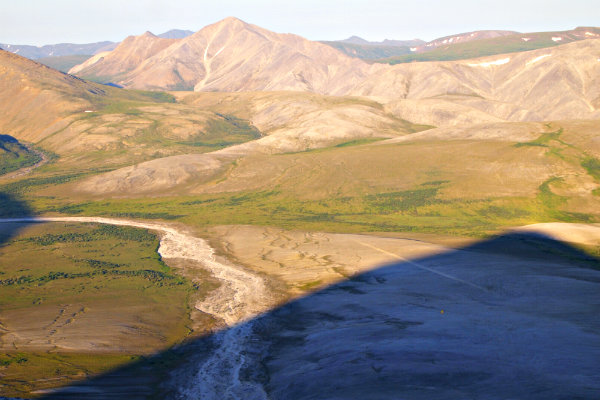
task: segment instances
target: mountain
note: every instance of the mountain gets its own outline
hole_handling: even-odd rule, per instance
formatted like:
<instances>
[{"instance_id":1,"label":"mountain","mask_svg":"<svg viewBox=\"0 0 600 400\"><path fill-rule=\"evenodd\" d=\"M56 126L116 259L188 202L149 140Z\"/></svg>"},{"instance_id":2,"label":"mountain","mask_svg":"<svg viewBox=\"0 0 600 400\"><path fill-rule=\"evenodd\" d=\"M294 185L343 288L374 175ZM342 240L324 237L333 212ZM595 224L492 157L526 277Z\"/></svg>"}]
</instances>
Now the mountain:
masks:
<instances>
[{"instance_id":1,"label":"mountain","mask_svg":"<svg viewBox=\"0 0 600 400\"><path fill-rule=\"evenodd\" d=\"M0 107L3 111L0 117L0 132L13 136L21 140L35 141L48 134L47 129L54 125L59 126L62 119L73 113L91 109L112 89L102 85L90 83L52 69L46 66L6 51L0 51Z\"/></svg>"},{"instance_id":2,"label":"mountain","mask_svg":"<svg viewBox=\"0 0 600 400\"><path fill-rule=\"evenodd\" d=\"M346 39L337 41L338 42L351 44L362 45L368 45L372 43L360 37L356 36L352 36Z\"/></svg>"},{"instance_id":3,"label":"mountain","mask_svg":"<svg viewBox=\"0 0 600 400\"><path fill-rule=\"evenodd\" d=\"M386 39L380 42L368 41L364 39L357 36L352 36L346 39L332 42L337 43L342 43L360 45L378 46L401 47L412 47L422 45L426 43L425 41L419 39L405 40L392 40Z\"/></svg>"},{"instance_id":4,"label":"mountain","mask_svg":"<svg viewBox=\"0 0 600 400\"><path fill-rule=\"evenodd\" d=\"M392 67L374 65L370 76L349 94L364 96L376 96L386 99L389 107L394 101L405 109L398 116L415 122L438 125L458 122L467 115L466 110L482 112L490 117L514 121L583 118L600 118L600 86L597 81L600 74L600 40L585 40L545 49L459 61L399 64ZM468 122L462 119L461 124Z\"/></svg>"},{"instance_id":5,"label":"mountain","mask_svg":"<svg viewBox=\"0 0 600 400\"><path fill-rule=\"evenodd\" d=\"M0 50L0 116L0 132L4 135L9 135L20 141L38 143L44 139L53 136L63 146L76 146L78 141L73 138L71 124L76 120L81 120L84 132L91 127L90 120L97 126L102 125L94 117L102 121L102 110L119 105L112 113L116 115L126 102L153 105L172 100L172 97L163 93L142 93L124 90L96 83L89 82L12 53ZM87 150L91 144L98 149L100 136L88 135L83 138L88 141ZM115 121L105 121L108 126ZM60 132L67 136L53 135Z\"/></svg>"},{"instance_id":6,"label":"mountain","mask_svg":"<svg viewBox=\"0 0 600 400\"><path fill-rule=\"evenodd\" d=\"M179 40L180 39L167 39L161 38L148 31L143 34L138 36L129 36L124 40L112 51L99 53L89 59L83 63L72 68L69 72L86 78L103 81L105 77L110 77L107 81L112 80L124 75L138 67L142 62L163 50Z\"/></svg>"},{"instance_id":7,"label":"mountain","mask_svg":"<svg viewBox=\"0 0 600 400\"><path fill-rule=\"evenodd\" d=\"M419 46L426 43L420 39L406 40L392 40L386 39L380 42L374 42L368 41L357 36L353 36L346 39L337 41L321 41L321 43L328 45L338 50L351 57L367 60L374 60L384 58L389 58L411 53L410 48L414 46Z\"/></svg>"},{"instance_id":8,"label":"mountain","mask_svg":"<svg viewBox=\"0 0 600 400\"><path fill-rule=\"evenodd\" d=\"M59 56L43 57L35 60L38 62L45 65L62 72L67 72L73 67L82 63L94 56L90 55L66 55L64 56Z\"/></svg>"},{"instance_id":9,"label":"mountain","mask_svg":"<svg viewBox=\"0 0 600 400\"><path fill-rule=\"evenodd\" d=\"M182 39L191 35L195 32L189 30L185 30L173 29L164 33L157 35L158 37L168 39Z\"/></svg>"},{"instance_id":10,"label":"mountain","mask_svg":"<svg viewBox=\"0 0 600 400\"><path fill-rule=\"evenodd\" d=\"M357 36L353 36L347 39L336 41L324 41L322 42L339 50L352 57L370 60L382 59L397 60L409 59L419 53L429 52L443 46L459 43L464 43L486 39L501 37L519 33L512 31L488 30L482 30L443 37L427 42L419 39L407 40L390 40L386 39L380 42L371 42Z\"/></svg>"},{"instance_id":11,"label":"mountain","mask_svg":"<svg viewBox=\"0 0 600 400\"><path fill-rule=\"evenodd\" d=\"M412 51L418 52L429 51L436 48L450 44L460 43L464 43L468 42L507 36L517 34L520 32L497 30L479 30L481 31L476 31L442 37L413 47L416 48Z\"/></svg>"},{"instance_id":12,"label":"mountain","mask_svg":"<svg viewBox=\"0 0 600 400\"><path fill-rule=\"evenodd\" d=\"M565 31L529 33L519 33L508 31L480 31L450 36L438 39L421 46L411 48L411 54L401 55L377 61L393 64L417 61L442 61L466 59L491 55L525 51L551 47L582 40L600 38L600 28L592 27L578 27L573 30Z\"/></svg>"},{"instance_id":13,"label":"mountain","mask_svg":"<svg viewBox=\"0 0 600 400\"><path fill-rule=\"evenodd\" d=\"M40 47L27 45L0 44L0 48L27 58L36 59L46 57L76 55L93 55L101 52L110 51L117 47L117 43L106 41L87 44L78 44L66 43L45 45Z\"/></svg>"},{"instance_id":14,"label":"mountain","mask_svg":"<svg viewBox=\"0 0 600 400\"><path fill-rule=\"evenodd\" d=\"M376 60L384 58L389 58L403 55L411 53L410 47L406 46L386 45L362 44L351 43L343 41L322 41L322 43L332 47L348 56L365 60Z\"/></svg>"},{"instance_id":15,"label":"mountain","mask_svg":"<svg viewBox=\"0 0 600 400\"><path fill-rule=\"evenodd\" d=\"M69 72L85 77L114 82L129 88L209 91L296 90L335 94L347 91L357 82L364 78L368 65L358 60L352 59L324 44L312 42L292 34L277 34L234 18L229 18L208 26L186 38L171 42L146 34L141 37L130 37L112 52L100 54L81 65L75 67ZM133 58L129 54L137 54Z\"/></svg>"},{"instance_id":16,"label":"mountain","mask_svg":"<svg viewBox=\"0 0 600 400\"><path fill-rule=\"evenodd\" d=\"M50 58L49 63L60 63L60 60L55 61L50 57L61 57L77 55L77 56L88 55L94 55L103 52L114 50L120 43L106 41L93 43L83 44L64 43L58 44L52 44L41 46L6 44L0 44L0 48L22 56L28 58L36 60L42 58ZM194 33L193 31L187 30L173 29L156 36L166 39L182 39Z\"/></svg>"},{"instance_id":17,"label":"mountain","mask_svg":"<svg viewBox=\"0 0 600 400\"><path fill-rule=\"evenodd\" d=\"M423 124L444 125L500 121L527 121L554 118L596 118L598 114L598 91L595 79L598 73L597 53L600 41L587 40L546 49L461 61L393 65L371 64L350 58L326 45L289 34L277 34L234 18L228 18L183 39L162 39L148 33L138 37L130 37L112 52L98 55L69 71L83 77L114 82L126 87L145 89L211 91L266 91L289 90L334 95L372 96L382 100L391 112L404 119ZM485 35L501 35L505 32L491 31Z\"/></svg>"}]
</instances>

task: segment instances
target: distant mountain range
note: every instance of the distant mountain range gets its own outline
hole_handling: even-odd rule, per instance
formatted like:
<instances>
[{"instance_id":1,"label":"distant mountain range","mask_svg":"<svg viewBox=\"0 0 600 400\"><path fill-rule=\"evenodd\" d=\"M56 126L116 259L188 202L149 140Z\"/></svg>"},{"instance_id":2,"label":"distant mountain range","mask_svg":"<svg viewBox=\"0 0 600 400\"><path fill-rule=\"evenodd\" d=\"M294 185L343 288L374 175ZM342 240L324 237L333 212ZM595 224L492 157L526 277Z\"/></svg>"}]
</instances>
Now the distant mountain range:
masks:
<instances>
[{"instance_id":1,"label":"distant mountain range","mask_svg":"<svg viewBox=\"0 0 600 400\"><path fill-rule=\"evenodd\" d=\"M329 45L339 50L352 57L370 60L374 60L390 58L418 53L431 51L441 46L451 43L463 43L473 41L510 35L518 33L511 31L483 30L456 35L448 36L428 42L419 39L407 40L392 40L386 39L379 42L371 42L357 36L352 36L346 39L337 41L323 41L322 43Z\"/></svg>"},{"instance_id":2,"label":"distant mountain range","mask_svg":"<svg viewBox=\"0 0 600 400\"><path fill-rule=\"evenodd\" d=\"M447 36L427 42L417 39L407 41L395 40L386 40L379 42L371 42L356 36L337 41L323 41L322 43L332 46L349 56L377 62L394 64L417 61L437 61L466 59L491 55L524 51L550 47L585 39L600 37L600 29L593 27L578 27L572 30L564 31L527 33L501 30L486 30L470 32Z\"/></svg>"},{"instance_id":3,"label":"distant mountain range","mask_svg":"<svg viewBox=\"0 0 600 400\"><path fill-rule=\"evenodd\" d=\"M394 47L405 46L403 47L417 46L425 44L426 42L420 39L404 40L392 40L386 39L382 41L378 42L368 41L360 37L356 36L352 36L346 39L337 41L335 42L350 44L362 45L373 46L389 46Z\"/></svg>"},{"instance_id":4,"label":"distant mountain range","mask_svg":"<svg viewBox=\"0 0 600 400\"><path fill-rule=\"evenodd\" d=\"M86 55L90 56L98 53L112 50L116 48L119 43L108 41L103 41L94 43L82 44L65 43L44 45L44 46L19 45L11 44L0 44L0 48L30 59L37 59L51 57L57 57L77 55ZM172 39L180 39L189 36L195 32L186 30L173 29L156 36L161 38Z\"/></svg>"},{"instance_id":5,"label":"distant mountain range","mask_svg":"<svg viewBox=\"0 0 600 400\"><path fill-rule=\"evenodd\" d=\"M598 66L596 53L600 40L587 40L556 48L462 61L407 64L392 66L380 63L370 64L356 58L351 58L327 45L290 34L278 34L234 18L227 18L183 39L163 39L149 33L124 40L115 50L99 54L69 71L81 77L106 83L112 82L127 88L150 90L170 90L234 92L243 91L300 91L331 95L371 96L389 101L402 101L402 118L416 122L438 125L449 123L442 115L433 116L431 108L450 110L447 114L481 121L500 120L541 120L549 118L592 118L600 115L595 105L600 101L600 94L592 90ZM459 41L459 45L509 38L516 35L505 31L487 31L480 34L472 33L445 38L431 45L443 50L445 43ZM590 28L580 33L581 38L596 38L596 32ZM470 39L484 36L491 39Z\"/></svg>"},{"instance_id":6,"label":"distant mountain range","mask_svg":"<svg viewBox=\"0 0 600 400\"><path fill-rule=\"evenodd\" d=\"M578 27L572 30L548 32L524 33L519 33L511 31L477 31L444 37L410 49L410 52L393 56L378 61L392 64L419 61L431 61L458 60L500 54L525 51L551 47L582 40L600 38L600 28L592 27Z\"/></svg>"},{"instance_id":7,"label":"distant mountain range","mask_svg":"<svg viewBox=\"0 0 600 400\"><path fill-rule=\"evenodd\" d=\"M92 55L100 52L113 50L117 45L117 43L106 41L101 42L84 44L65 43L45 45L40 47L28 45L0 44L0 48L30 59L37 59L45 57L53 57L75 55Z\"/></svg>"},{"instance_id":8,"label":"distant mountain range","mask_svg":"<svg viewBox=\"0 0 600 400\"><path fill-rule=\"evenodd\" d=\"M182 39L193 34L195 32L190 30L185 30L173 29L164 33L157 35L158 37L166 39Z\"/></svg>"}]
</instances>

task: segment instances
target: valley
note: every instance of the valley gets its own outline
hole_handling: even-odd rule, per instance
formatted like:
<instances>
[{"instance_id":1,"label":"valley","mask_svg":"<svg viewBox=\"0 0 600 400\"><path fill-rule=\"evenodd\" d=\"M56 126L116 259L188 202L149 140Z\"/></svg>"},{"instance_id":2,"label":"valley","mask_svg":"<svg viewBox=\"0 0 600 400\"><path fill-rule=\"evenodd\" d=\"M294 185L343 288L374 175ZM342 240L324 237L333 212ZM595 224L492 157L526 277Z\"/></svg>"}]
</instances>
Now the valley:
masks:
<instances>
[{"instance_id":1,"label":"valley","mask_svg":"<svg viewBox=\"0 0 600 400\"><path fill-rule=\"evenodd\" d=\"M406 45L436 48L408 55L433 61L390 65L349 56L352 46L389 46L391 41L374 43L348 38L344 48L266 29L230 17L194 32L175 30L159 35L149 33L87 48L91 57L50 61L80 62L65 73L0 49L0 315L0 397L54 399L205 399L413 398L593 398L598 392L598 284L600 277L600 43L589 27L562 32L564 42L552 40L558 32L545 32L526 42L514 31L476 31L468 41L456 35Z\"/></svg>"}]
</instances>

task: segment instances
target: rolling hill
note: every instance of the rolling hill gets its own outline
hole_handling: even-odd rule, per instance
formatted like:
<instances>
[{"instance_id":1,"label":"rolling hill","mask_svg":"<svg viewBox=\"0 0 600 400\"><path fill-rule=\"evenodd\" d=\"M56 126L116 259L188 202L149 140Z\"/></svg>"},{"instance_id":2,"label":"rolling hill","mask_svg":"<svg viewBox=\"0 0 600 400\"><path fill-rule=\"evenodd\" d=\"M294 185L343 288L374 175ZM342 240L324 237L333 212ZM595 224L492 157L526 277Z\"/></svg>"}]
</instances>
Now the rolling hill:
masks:
<instances>
[{"instance_id":1,"label":"rolling hill","mask_svg":"<svg viewBox=\"0 0 600 400\"><path fill-rule=\"evenodd\" d=\"M397 56L411 53L411 48L425 44L426 42L420 39L406 40L392 40L386 39L379 42L368 41L357 36L353 36L343 40L333 41L320 41L340 51L351 57L367 60L372 60Z\"/></svg>"},{"instance_id":2,"label":"rolling hill","mask_svg":"<svg viewBox=\"0 0 600 400\"><path fill-rule=\"evenodd\" d=\"M78 78L60 72L20 56L4 51L0 51L0 106L3 110L0 119L0 131L20 139L35 142L57 130L63 128L64 119L75 113L82 113L86 110L92 110L106 98L110 93L114 93L113 89L102 85L86 82Z\"/></svg>"},{"instance_id":3,"label":"rolling hill","mask_svg":"<svg viewBox=\"0 0 600 400\"><path fill-rule=\"evenodd\" d=\"M518 33L511 31L505 31L485 30L471 32L443 37L427 42L418 39L410 40L386 40L379 42L371 42L356 36L343 40L335 41L323 41L321 42L333 47L343 52L349 56L367 60L376 60L379 62L385 62L388 58L391 64L397 63L396 60L412 60L411 57L417 57L416 54L433 51L439 47L446 47L449 45L457 43L465 43L484 39L501 37ZM446 60L435 56L427 60Z\"/></svg>"},{"instance_id":4,"label":"rolling hill","mask_svg":"<svg viewBox=\"0 0 600 400\"><path fill-rule=\"evenodd\" d=\"M35 152L11 136L7 135L0 135L0 176L27 166L31 166L42 160L41 157Z\"/></svg>"},{"instance_id":5,"label":"rolling hill","mask_svg":"<svg viewBox=\"0 0 600 400\"><path fill-rule=\"evenodd\" d=\"M492 55L525 51L551 47L582 40L600 38L600 28L594 27L579 27L573 30L550 32L519 33L508 31L483 31L491 34L478 36L478 32L450 36L438 39L425 45L414 48L412 53L379 60L377 62L393 64L404 63L416 61L444 61L468 59ZM472 41L470 35L475 35Z\"/></svg>"},{"instance_id":6,"label":"rolling hill","mask_svg":"<svg viewBox=\"0 0 600 400\"><path fill-rule=\"evenodd\" d=\"M351 95L376 96L386 99L387 103L398 101L396 110L401 110L399 116L414 122L438 125L457 122L466 123L465 112L471 110L488 114L495 118L514 121L586 118L597 118L600 114L600 88L597 83L600 72L600 40L591 39L567 44L551 48L461 61L401 64L391 67L383 66L352 90Z\"/></svg>"}]
</instances>

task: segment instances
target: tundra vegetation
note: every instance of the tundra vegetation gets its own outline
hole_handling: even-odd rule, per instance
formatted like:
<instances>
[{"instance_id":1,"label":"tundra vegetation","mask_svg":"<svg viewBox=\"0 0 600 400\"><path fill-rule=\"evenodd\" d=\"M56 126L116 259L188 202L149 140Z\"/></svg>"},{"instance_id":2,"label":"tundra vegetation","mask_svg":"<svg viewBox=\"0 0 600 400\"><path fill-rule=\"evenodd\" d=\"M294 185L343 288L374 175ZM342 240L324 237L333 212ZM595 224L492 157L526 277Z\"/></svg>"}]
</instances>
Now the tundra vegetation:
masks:
<instances>
[{"instance_id":1,"label":"tundra vegetation","mask_svg":"<svg viewBox=\"0 0 600 400\"><path fill-rule=\"evenodd\" d=\"M157 253L158 239L154 233L141 229L94 224L45 223L28 225L16 236L11 238L0 247L0 314L4 328L19 332L19 337L13 341L15 348L4 341L0 349L0 369L2 376L2 394L17 396L91 376L173 345L190 334L188 305L192 296L202 289L164 264Z\"/></svg>"}]
</instances>

